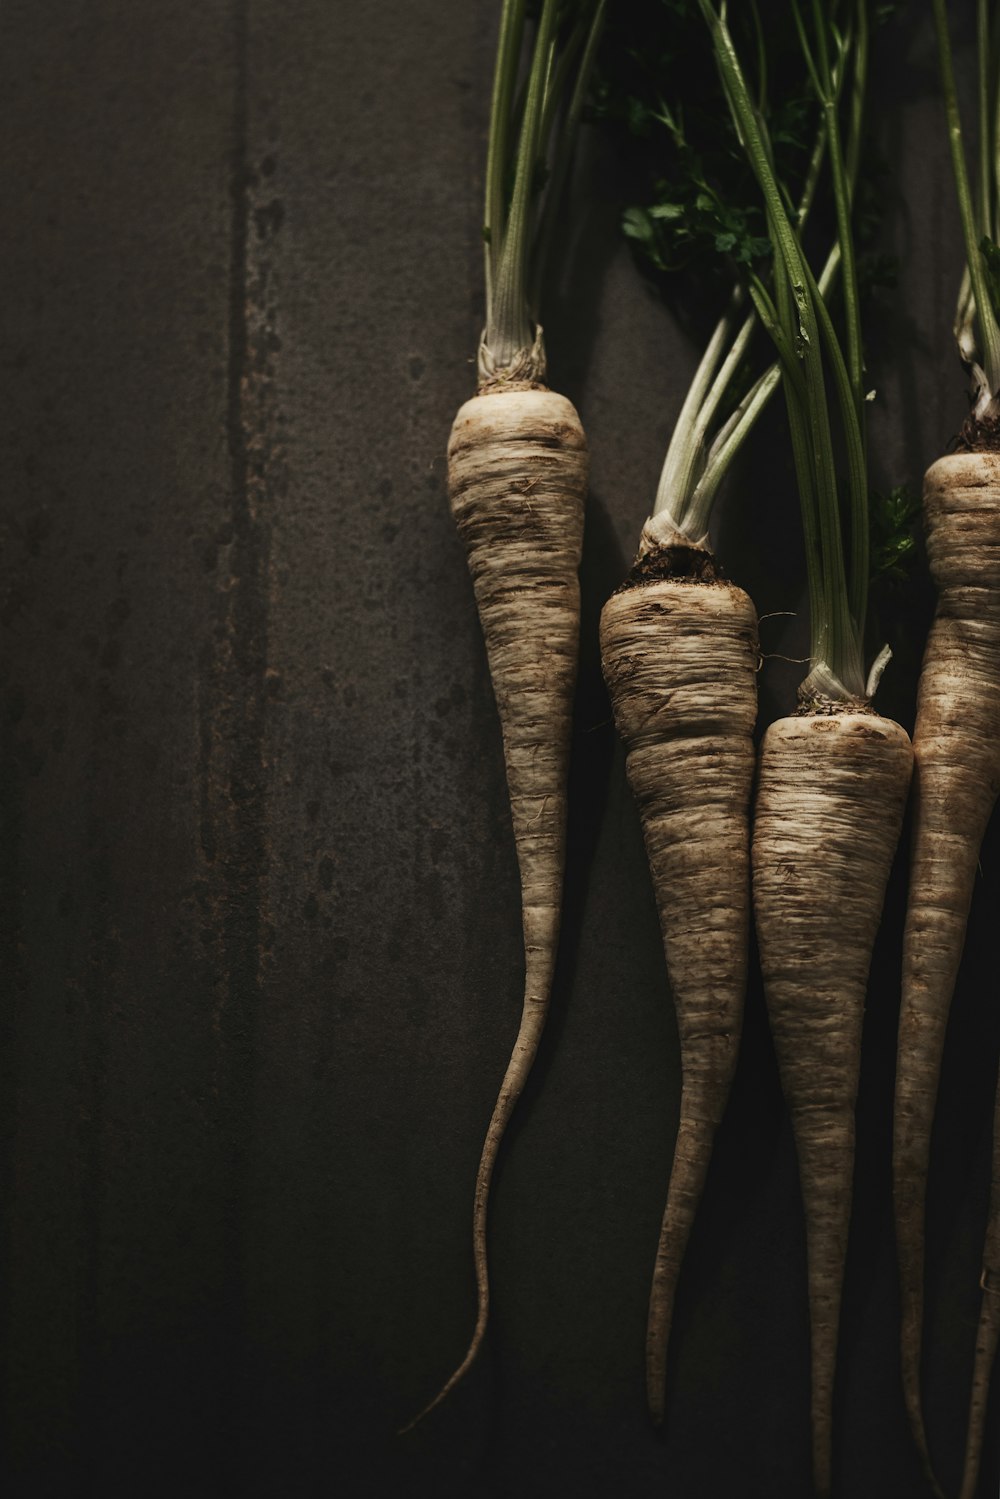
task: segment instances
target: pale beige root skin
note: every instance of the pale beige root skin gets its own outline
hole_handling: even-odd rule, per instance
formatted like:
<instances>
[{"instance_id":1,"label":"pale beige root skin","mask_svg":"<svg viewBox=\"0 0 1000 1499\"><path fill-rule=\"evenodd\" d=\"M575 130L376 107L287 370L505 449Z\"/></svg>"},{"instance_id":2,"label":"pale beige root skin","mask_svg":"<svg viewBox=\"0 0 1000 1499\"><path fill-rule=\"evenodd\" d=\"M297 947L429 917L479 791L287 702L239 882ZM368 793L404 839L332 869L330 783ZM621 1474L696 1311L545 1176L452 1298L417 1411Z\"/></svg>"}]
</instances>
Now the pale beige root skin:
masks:
<instances>
[{"instance_id":1,"label":"pale beige root skin","mask_svg":"<svg viewBox=\"0 0 1000 1499\"><path fill-rule=\"evenodd\" d=\"M903 965L894 1118L894 1198L902 1316L901 1348L904 1396L912 1432L928 1478L935 1487L922 1414L920 1370L922 1338L926 1185L932 1127L947 1020L963 949L981 842L1000 787L1000 455L962 452L939 459L925 475L924 508L929 564L940 595L922 666L914 736L915 808Z\"/></svg>"},{"instance_id":2,"label":"pale beige root skin","mask_svg":"<svg viewBox=\"0 0 1000 1499\"><path fill-rule=\"evenodd\" d=\"M515 844L520 871L525 959L525 988L520 1026L485 1138L474 1191L473 1244L477 1290L477 1321L466 1356L435 1398L404 1430L408 1430L440 1403L469 1370L482 1345L488 1321L487 1209L491 1179L500 1143L537 1051L548 1008L559 934L565 854L568 766L579 635L579 566L588 475L588 452L581 422L570 400L542 387L480 393L459 408L448 445L449 496L455 523L466 548L501 726Z\"/></svg>"},{"instance_id":3,"label":"pale beige root skin","mask_svg":"<svg viewBox=\"0 0 1000 1499\"><path fill-rule=\"evenodd\" d=\"M749 804L754 766L752 734L757 708L758 639L755 609L746 593L726 583L655 581L626 589L607 602L601 620L602 661L617 726L627 752L627 774L641 817L677 1018L682 1068L680 1119L653 1278L647 1332L647 1392L652 1417L659 1422L664 1413L667 1349L677 1280L708 1165L714 1134L725 1108L738 1051L746 980L749 915Z\"/></svg>"},{"instance_id":4,"label":"pale beige root skin","mask_svg":"<svg viewBox=\"0 0 1000 1499\"><path fill-rule=\"evenodd\" d=\"M766 1002L783 1086L795 1134L806 1223L811 1333L811 1400L814 1487L820 1496L830 1495L832 1402L843 1271L851 1204L856 1099L865 997L871 954L903 815L912 766L912 749L905 731L898 724L862 710L781 719L769 728L762 743L753 835L753 900Z\"/></svg>"},{"instance_id":5,"label":"pale beige root skin","mask_svg":"<svg viewBox=\"0 0 1000 1499\"><path fill-rule=\"evenodd\" d=\"M980 1467L991 1376L1000 1339L1000 1080L998 1080L994 1117L992 1178L989 1213L984 1249L981 1283L982 1299L978 1325L962 1487L959 1499L975 1499Z\"/></svg>"}]
</instances>

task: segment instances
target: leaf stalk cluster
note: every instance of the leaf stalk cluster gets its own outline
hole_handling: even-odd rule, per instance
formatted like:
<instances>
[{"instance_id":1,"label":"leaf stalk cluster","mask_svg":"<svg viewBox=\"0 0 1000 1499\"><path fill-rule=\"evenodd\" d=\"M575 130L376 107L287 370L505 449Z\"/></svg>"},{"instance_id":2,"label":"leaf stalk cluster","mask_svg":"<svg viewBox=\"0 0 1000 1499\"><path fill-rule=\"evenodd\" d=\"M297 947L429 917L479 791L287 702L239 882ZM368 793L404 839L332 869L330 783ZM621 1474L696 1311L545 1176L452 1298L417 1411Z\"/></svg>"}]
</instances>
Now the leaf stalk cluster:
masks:
<instances>
[{"instance_id":1,"label":"leaf stalk cluster","mask_svg":"<svg viewBox=\"0 0 1000 1499\"><path fill-rule=\"evenodd\" d=\"M988 0L977 0L977 107L978 141L975 197L969 177L945 5L944 0L932 0L951 156L967 263L958 299L954 330L959 353L972 378L974 420L996 426L1000 420L1000 327L996 313L1000 304L1000 126L1000 37L991 32Z\"/></svg>"},{"instance_id":2,"label":"leaf stalk cluster","mask_svg":"<svg viewBox=\"0 0 1000 1499\"><path fill-rule=\"evenodd\" d=\"M797 0L791 0L805 64L822 110L837 224L836 256L828 259L821 281L830 282L838 264L843 276L847 353L841 348L824 296L825 288L815 277L801 243L801 221L775 171L773 151L766 126L748 86L725 17L710 0L698 0L713 41L720 76L741 143L762 194L774 255L773 288L758 275L750 277L750 294L755 309L774 344L782 371L802 513L810 600L812 669L801 691L846 700L866 697L863 649L869 566L869 535L862 348L851 210L860 138L863 85L867 63L867 0L852 0L850 31L842 33L820 0L809 0L809 25ZM848 146L844 147L839 104L848 62L852 60L854 85L849 95ZM846 523L842 512L836 438L843 450L847 492Z\"/></svg>"},{"instance_id":3,"label":"leaf stalk cluster","mask_svg":"<svg viewBox=\"0 0 1000 1499\"><path fill-rule=\"evenodd\" d=\"M556 217L606 9L606 0L543 0L531 47L526 82L518 89L524 46L526 0L503 0L490 114L483 235L485 248L486 319L480 363L495 378L509 377L529 367L539 378L545 366L537 304Z\"/></svg>"},{"instance_id":4,"label":"leaf stalk cluster","mask_svg":"<svg viewBox=\"0 0 1000 1499\"><path fill-rule=\"evenodd\" d=\"M760 317L776 332L776 318L764 279L750 273L750 295L755 305L741 316L747 296L742 282L736 285L731 302L710 339L674 427L658 487L654 513L666 512L678 530L696 544L705 538L715 497L729 467L779 384L781 373L780 358L761 374L717 431L710 436L712 426L738 371ZM867 62L867 33L863 18L853 38L838 36L833 60L825 39L818 66L813 60L797 8L795 15L806 56L805 63L822 109L794 219L800 237L813 205L830 138L848 76L847 61L853 49L847 142L842 150L839 129L834 138L836 186L845 211L837 218L841 233L829 253L818 283L823 298L829 297L841 267L841 249L858 173L862 109ZM758 84L755 108L762 117L767 97L767 48L754 6ZM852 382L860 415L864 398L860 335L856 333L850 348ZM849 239L849 269L844 289L853 328L857 326L858 287L852 243Z\"/></svg>"}]
</instances>

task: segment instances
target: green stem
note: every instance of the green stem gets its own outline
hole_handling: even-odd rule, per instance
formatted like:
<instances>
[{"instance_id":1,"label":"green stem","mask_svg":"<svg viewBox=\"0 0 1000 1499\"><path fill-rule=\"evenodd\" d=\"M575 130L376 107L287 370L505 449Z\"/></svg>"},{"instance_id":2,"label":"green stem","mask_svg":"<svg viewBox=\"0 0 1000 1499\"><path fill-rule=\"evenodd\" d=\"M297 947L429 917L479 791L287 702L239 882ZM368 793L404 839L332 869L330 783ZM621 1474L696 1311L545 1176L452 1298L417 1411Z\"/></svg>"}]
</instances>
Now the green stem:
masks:
<instances>
[{"instance_id":1,"label":"green stem","mask_svg":"<svg viewBox=\"0 0 1000 1499\"><path fill-rule=\"evenodd\" d=\"M994 83L994 93L992 123L992 133L988 136L991 179L992 200L994 207L994 217L991 231L994 241L1000 243L1000 89L997 85L997 76L1000 69L1000 27L992 40L991 57L991 73Z\"/></svg>"},{"instance_id":2,"label":"green stem","mask_svg":"<svg viewBox=\"0 0 1000 1499\"><path fill-rule=\"evenodd\" d=\"M808 37L801 14L798 0L791 0L793 19L799 39L800 48L813 89L818 98L822 101L823 97L823 84L809 44Z\"/></svg>"},{"instance_id":3,"label":"green stem","mask_svg":"<svg viewBox=\"0 0 1000 1499\"><path fill-rule=\"evenodd\" d=\"M690 480L698 467L699 456L691 435L699 410L711 386L720 361L736 327L736 319L744 299L743 289L737 285L733 292L729 306L717 325L699 364L673 428L658 486L653 514L666 511L679 526L688 496Z\"/></svg>"},{"instance_id":4,"label":"green stem","mask_svg":"<svg viewBox=\"0 0 1000 1499\"><path fill-rule=\"evenodd\" d=\"M819 50L820 65L823 70L825 94L822 103L827 126L838 240L841 252L842 283L847 340L847 363L856 406L859 433L863 439L864 369L857 273L851 219L853 193L844 157L837 101L829 71L825 39ZM819 0L813 0L814 24L821 33L825 25ZM866 0L860 0L859 11L864 14Z\"/></svg>"},{"instance_id":5,"label":"green stem","mask_svg":"<svg viewBox=\"0 0 1000 1499\"><path fill-rule=\"evenodd\" d=\"M796 217L796 224L801 234L811 209L827 146L825 130L821 128L817 133L810 159Z\"/></svg>"},{"instance_id":6,"label":"green stem","mask_svg":"<svg viewBox=\"0 0 1000 1499\"><path fill-rule=\"evenodd\" d=\"M786 351L785 366L780 358L763 373L714 437L704 463L703 471L691 495L688 523L691 534L700 536L707 530L713 501L725 474L780 382L783 370L798 390L800 400L805 397L801 369L787 344L774 307L762 282L758 278L751 289L755 307L755 316L759 317L775 343ZM840 246L835 243L831 248L817 284L824 301L829 298L840 264Z\"/></svg>"},{"instance_id":7,"label":"green stem","mask_svg":"<svg viewBox=\"0 0 1000 1499\"><path fill-rule=\"evenodd\" d=\"M811 0L813 25L816 37L816 63L811 72L824 114L829 145L848 348L846 364L821 291L805 261L824 344L831 362L838 401L844 414L844 436L847 448L851 525L851 559L848 575L848 601L859 639L863 639L868 588L869 546L867 507L867 468L864 432L864 372L859 297L851 220L854 178L849 172L841 138L837 92L830 64L825 21L820 0ZM866 0L858 0L854 91L852 96L851 147L850 163L856 173L862 117L863 85L867 61ZM797 1L793 0L802 47L808 49ZM848 420L846 413L853 401L854 421Z\"/></svg>"},{"instance_id":8,"label":"green stem","mask_svg":"<svg viewBox=\"0 0 1000 1499\"><path fill-rule=\"evenodd\" d=\"M794 464L799 491L810 613L810 655L813 661L826 659L829 651L829 615L823 566L821 541L817 521L817 504L812 466L805 384L801 370L796 367L798 381L785 379L786 406ZM785 278L776 278L778 300L787 323L789 339L794 340L795 327L789 289ZM786 326L779 324L784 338Z\"/></svg>"},{"instance_id":9,"label":"green stem","mask_svg":"<svg viewBox=\"0 0 1000 1499\"><path fill-rule=\"evenodd\" d=\"M690 427L681 465L675 476L669 475L665 464L653 514L666 510L671 513L679 528L695 540L700 540L706 527L692 532L688 512L690 499L704 465L706 437L713 418L744 356L757 322L756 314L751 313L743 322Z\"/></svg>"},{"instance_id":10,"label":"green stem","mask_svg":"<svg viewBox=\"0 0 1000 1499\"><path fill-rule=\"evenodd\" d=\"M990 298L976 230L975 213L969 184L945 6L945 0L932 0L948 126L951 154L967 261L977 312L988 398L1000 392L1000 332Z\"/></svg>"},{"instance_id":11,"label":"green stem","mask_svg":"<svg viewBox=\"0 0 1000 1499\"><path fill-rule=\"evenodd\" d=\"M971 365L978 359L978 353L974 329L976 309L967 264L964 268L957 301L953 332L961 358L966 365Z\"/></svg>"},{"instance_id":12,"label":"green stem","mask_svg":"<svg viewBox=\"0 0 1000 1499\"><path fill-rule=\"evenodd\" d=\"M803 506L804 530L808 533L814 510L818 543L820 588L816 587L815 566L810 562L810 595L819 606L813 621L814 643L825 642L816 663L826 661L848 696L863 694L859 621L852 617L845 574L833 443L820 342L830 345L832 325L785 209L784 198L773 171L768 144L750 97L729 32L709 0L698 0L711 32L720 73L746 154L764 198L770 235L777 251L775 267L778 318L783 329L785 346L791 344L801 365L805 388L805 404L797 397L788 403L793 430L793 447ZM841 413L845 426L858 420L848 381L846 407ZM835 365L835 378L841 397L840 374Z\"/></svg>"},{"instance_id":13,"label":"green stem","mask_svg":"<svg viewBox=\"0 0 1000 1499\"><path fill-rule=\"evenodd\" d=\"M840 259L843 272L843 290L848 348L847 362L859 423L863 421L864 379L856 263L850 222L853 193L853 185L845 158L840 129L838 88L831 69L824 16L820 0L810 0L816 42L814 58L797 0L792 0L793 14L807 68L823 114L826 137L830 152L832 182ZM859 9L862 28L864 24L865 3L861 0ZM859 90L856 86L853 100L855 111L859 108ZM856 84L861 73L861 57L855 74ZM859 136L859 128L851 132L856 141Z\"/></svg>"},{"instance_id":14,"label":"green stem","mask_svg":"<svg viewBox=\"0 0 1000 1499\"><path fill-rule=\"evenodd\" d=\"M797 328L786 328L766 287L759 277L753 276L750 281L750 293L757 313L763 326L774 344L783 373L803 403L806 398L805 380L795 348Z\"/></svg>"},{"instance_id":15,"label":"green stem","mask_svg":"<svg viewBox=\"0 0 1000 1499\"><path fill-rule=\"evenodd\" d=\"M798 444L797 472L809 473L814 500L822 592L822 609L815 625L818 660L826 659L839 677L844 678L845 635L844 606L846 595L833 442L818 333L805 262L796 269L803 279L797 283L778 269L776 280L779 312L784 329L799 339L804 378L804 402L799 401L804 419L807 447ZM769 231L777 236L773 217L769 217Z\"/></svg>"},{"instance_id":16,"label":"green stem","mask_svg":"<svg viewBox=\"0 0 1000 1499\"><path fill-rule=\"evenodd\" d=\"M574 27L561 53L557 57L556 40L554 36L550 42L549 55L545 71L545 79L539 136L539 143L542 150L549 138L575 55L581 41L580 27Z\"/></svg>"},{"instance_id":17,"label":"green stem","mask_svg":"<svg viewBox=\"0 0 1000 1499\"><path fill-rule=\"evenodd\" d=\"M867 470L862 411L858 411L854 398L854 387L841 350L826 303L807 263L805 268L816 309L818 323L832 368L835 388L842 415L843 435L847 451L851 528L851 558L847 597L859 640L863 640L869 580L869 528L867 494Z\"/></svg>"},{"instance_id":18,"label":"green stem","mask_svg":"<svg viewBox=\"0 0 1000 1499\"><path fill-rule=\"evenodd\" d=\"M729 308L717 325L674 425L657 492L653 514L666 511L680 528L699 540L707 528L708 514L700 498L709 493L714 499L727 469L777 385L777 375L762 382L766 394L752 405L752 415L740 429L742 434L738 443L713 444L711 457L704 456L704 442L709 426L751 337L757 316L771 317L772 327L776 317L761 279L751 276L751 293L757 311L738 329L735 318L746 297L739 282L734 288ZM797 224L804 225L811 209L826 147L825 129L817 131L797 212ZM727 355L724 365L725 377L715 375L727 340L739 342L740 354L734 361ZM793 361L790 378L800 378L800 371ZM693 505L692 517L688 516L688 506ZM756 305L759 295L764 297L760 306Z\"/></svg>"},{"instance_id":19,"label":"green stem","mask_svg":"<svg viewBox=\"0 0 1000 1499\"><path fill-rule=\"evenodd\" d=\"M696 539L707 531L712 504L726 473L780 381L783 362L780 356L760 377L714 437L686 506L677 512L684 515L684 529ZM858 167L867 54L867 30L864 4L862 0L855 43L855 64L850 106L850 122L845 158L846 191L852 204ZM754 276L751 286L756 316L764 321L773 339L784 350L786 375L798 386L800 403L805 397L801 369L790 348L763 282ZM827 143L826 127L822 125L816 136L795 220L800 233L810 212ZM703 398L707 382L696 379L672 436L671 447L681 448L683 439L691 445L691 432L698 423L697 403ZM833 244L817 283L821 298L828 299L841 263L840 241ZM867 579L867 559L852 558L852 580ZM845 71L842 67L833 82L838 101L843 91ZM714 335L718 339L720 329L732 327L725 318ZM713 354L715 339L706 352L706 361ZM692 460L687 471L693 475L698 466ZM864 600L857 600L859 608L864 611ZM676 467L670 478L676 483ZM860 534L856 523L853 534Z\"/></svg>"},{"instance_id":20,"label":"green stem","mask_svg":"<svg viewBox=\"0 0 1000 1499\"><path fill-rule=\"evenodd\" d=\"M753 21L757 59L758 89L757 106L761 113L765 112L767 97L767 56L762 26L756 0L750 0Z\"/></svg>"},{"instance_id":21,"label":"green stem","mask_svg":"<svg viewBox=\"0 0 1000 1499\"><path fill-rule=\"evenodd\" d=\"M852 202L857 180L859 168L869 52L869 37L867 13L867 0L858 0L857 19L857 29L854 46L854 60L853 83L850 105L850 125L847 150L847 171Z\"/></svg>"},{"instance_id":22,"label":"green stem","mask_svg":"<svg viewBox=\"0 0 1000 1499\"><path fill-rule=\"evenodd\" d=\"M495 277L505 232L504 186L508 163L508 145L511 105L514 93L523 32L525 0L504 0L501 18L491 104L486 171L486 185L483 234L485 254L486 323L491 324Z\"/></svg>"},{"instance_id":23,"label":"green stem","mask_svg":"<svg viewBox=\"0 0 1000 1499\"><path fill-rule=\"evenodd\" d=\"M554 232L576 139L576 134L605 18L607 0L598 0L587 33L575 81L553 154L551 171L547 185L544 205L532 257L533 264L530 304L533 319L538 323L541 290L549 259ZM564 72L559 83L560 91L564 88L568 73Z\"/></svg>"},{"instance_id":24,"label":"green stem","mask_svg":"<svg viewBox=\"0 0 1000 1499\"><path fill-rule=\"evenodd\" d=\"M992 171L991 152L989 148L990 133L989 85L990 50L987 0L977 0L977 91L979 142L978 149L978 193L977 216L980 237L992 235L991 193Z\"/></svg>"},{"instance_id":25,"label":"green stem","mask_svg":"<svg viewBox=\"0 0 1000 1499\"><path fill-rule=\"evenodd\" d=\"M777 362L764 371L715 435L705 461L704 470L693 491L686 515L686 532L696 538L707 533L712 508L718 489L730 466L780 382L782 370Z\"/></svg>"},{"instance_id":26,"label":"green stem","mask_svg":"<svg viewBox=\"0 0 1000 1499\"><path fill-rule=\"evenodd\" d=\"M550 54L550 47L559 0L544 0L536 35L518 151L513 193L486 328L486 341L498 369L510 366L521 353L530 348L533 340L526 291L528 250L531 227L531 200L538 157L540 129Z\"/></svg>"}]
</instances>

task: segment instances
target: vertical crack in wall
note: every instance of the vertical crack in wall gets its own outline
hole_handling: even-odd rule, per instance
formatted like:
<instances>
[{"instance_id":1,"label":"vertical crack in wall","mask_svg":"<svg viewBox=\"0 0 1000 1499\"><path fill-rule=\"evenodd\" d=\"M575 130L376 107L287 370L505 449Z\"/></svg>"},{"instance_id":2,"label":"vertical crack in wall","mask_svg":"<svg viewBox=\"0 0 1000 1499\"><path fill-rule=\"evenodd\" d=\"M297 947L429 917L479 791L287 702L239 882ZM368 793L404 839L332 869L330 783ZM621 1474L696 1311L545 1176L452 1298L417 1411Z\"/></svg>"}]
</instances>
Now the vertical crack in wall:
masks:
<instances>
[{"instance_id":1,"label":"vertical crack in wall","mask_svg":"<svg viewBox=\"0 0 1000 1499\"><path fill-rule=\"evenodd\" d=\"M272 251L284 215L273 193L274 155L253 161L249 132L266 124L266 108L257 107L251 122L249 76L249 0L234 0L235 97L231 175L230 286L227 433L230 468L230 505L217 579L213 635L204 651L199 676L200 711L201 849L200 915L203 952L211 974L215 1052L210 1113L217 1129L213 1156L222 1175L219 1343L222 1438L220 1449L229 1482L245 1425L247 1348L244 1272L248 1167L254 1130L255 1044L269 927L265 917L269 859L266 742L269 541L273 501L283 486L273 362L278 348Z\"/></svg>"}]
</instances>

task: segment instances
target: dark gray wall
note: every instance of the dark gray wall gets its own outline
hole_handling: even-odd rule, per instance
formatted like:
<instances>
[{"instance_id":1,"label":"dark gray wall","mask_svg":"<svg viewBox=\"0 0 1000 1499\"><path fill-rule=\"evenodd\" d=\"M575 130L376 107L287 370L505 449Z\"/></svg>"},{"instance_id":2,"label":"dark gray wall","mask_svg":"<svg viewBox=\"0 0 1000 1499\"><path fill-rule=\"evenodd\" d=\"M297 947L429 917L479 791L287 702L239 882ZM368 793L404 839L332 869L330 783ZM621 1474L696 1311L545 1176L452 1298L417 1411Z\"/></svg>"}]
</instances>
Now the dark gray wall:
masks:
<instances>
[{"instance_id":1,"label":"dark gray wall","mask_svg":"<svg viewBox=\"0 0 1000 1499\"><path fill-rule=\"evenodd\" d=\"M677 1110L677 1044L645 861L596 659L598 609L627 566L697 348L639 278L617 236L619 170L606 145L584 145L564 265L546 308L553 381L579 404L593 448L565 930L552 1023L499 1172L491 1223L495 1306L488 1351L461 1391L405 1442L391 1434L434 1390L465 1348L474 1308L468 1230L475 1162L521 1004L518 890L495 714L465 565L444 502L443 450L453 410L470 391L481 310L479 203L496 6L489 0L169 4L7 0L0 17L3 518L3 1007L0 1028L0 1288L6 1492L26 1496L430 1495L797 1499L808 1492L807 1325L795 1159L755 976L737 1084L684 1273L672 1345L670 1425L660 1440L644 1418L642 1347L648 1284ZM960 423L964 396L948 337L959 252L930 50L901 27L882 49L884 87L873 123L895 168L887 183L886 243L902 256L902 286L872 335L877 477L914 483ZM955 1488L972 1351L1000 1023L995 1002L999 838L988 837L945 1069L929 1227L928 1418L943 1477ZM924 1496L899 1397L888 1156L904 870L900 859L875 957L860 1104L857 1176L836 1411L838 1493L856 1499ZM800 608L793 494L777 411L728 490L718 538L722 555L765 612ZM919 580L901 621L884 703L908 724L929 600ZM763 721L786 709L798 667L769 658L761 673ZM802 656L802 622L778 617L762 627L768 656ZM980 1493L997 1492L996 1424Z\"/></svg>"}]
</instances>

